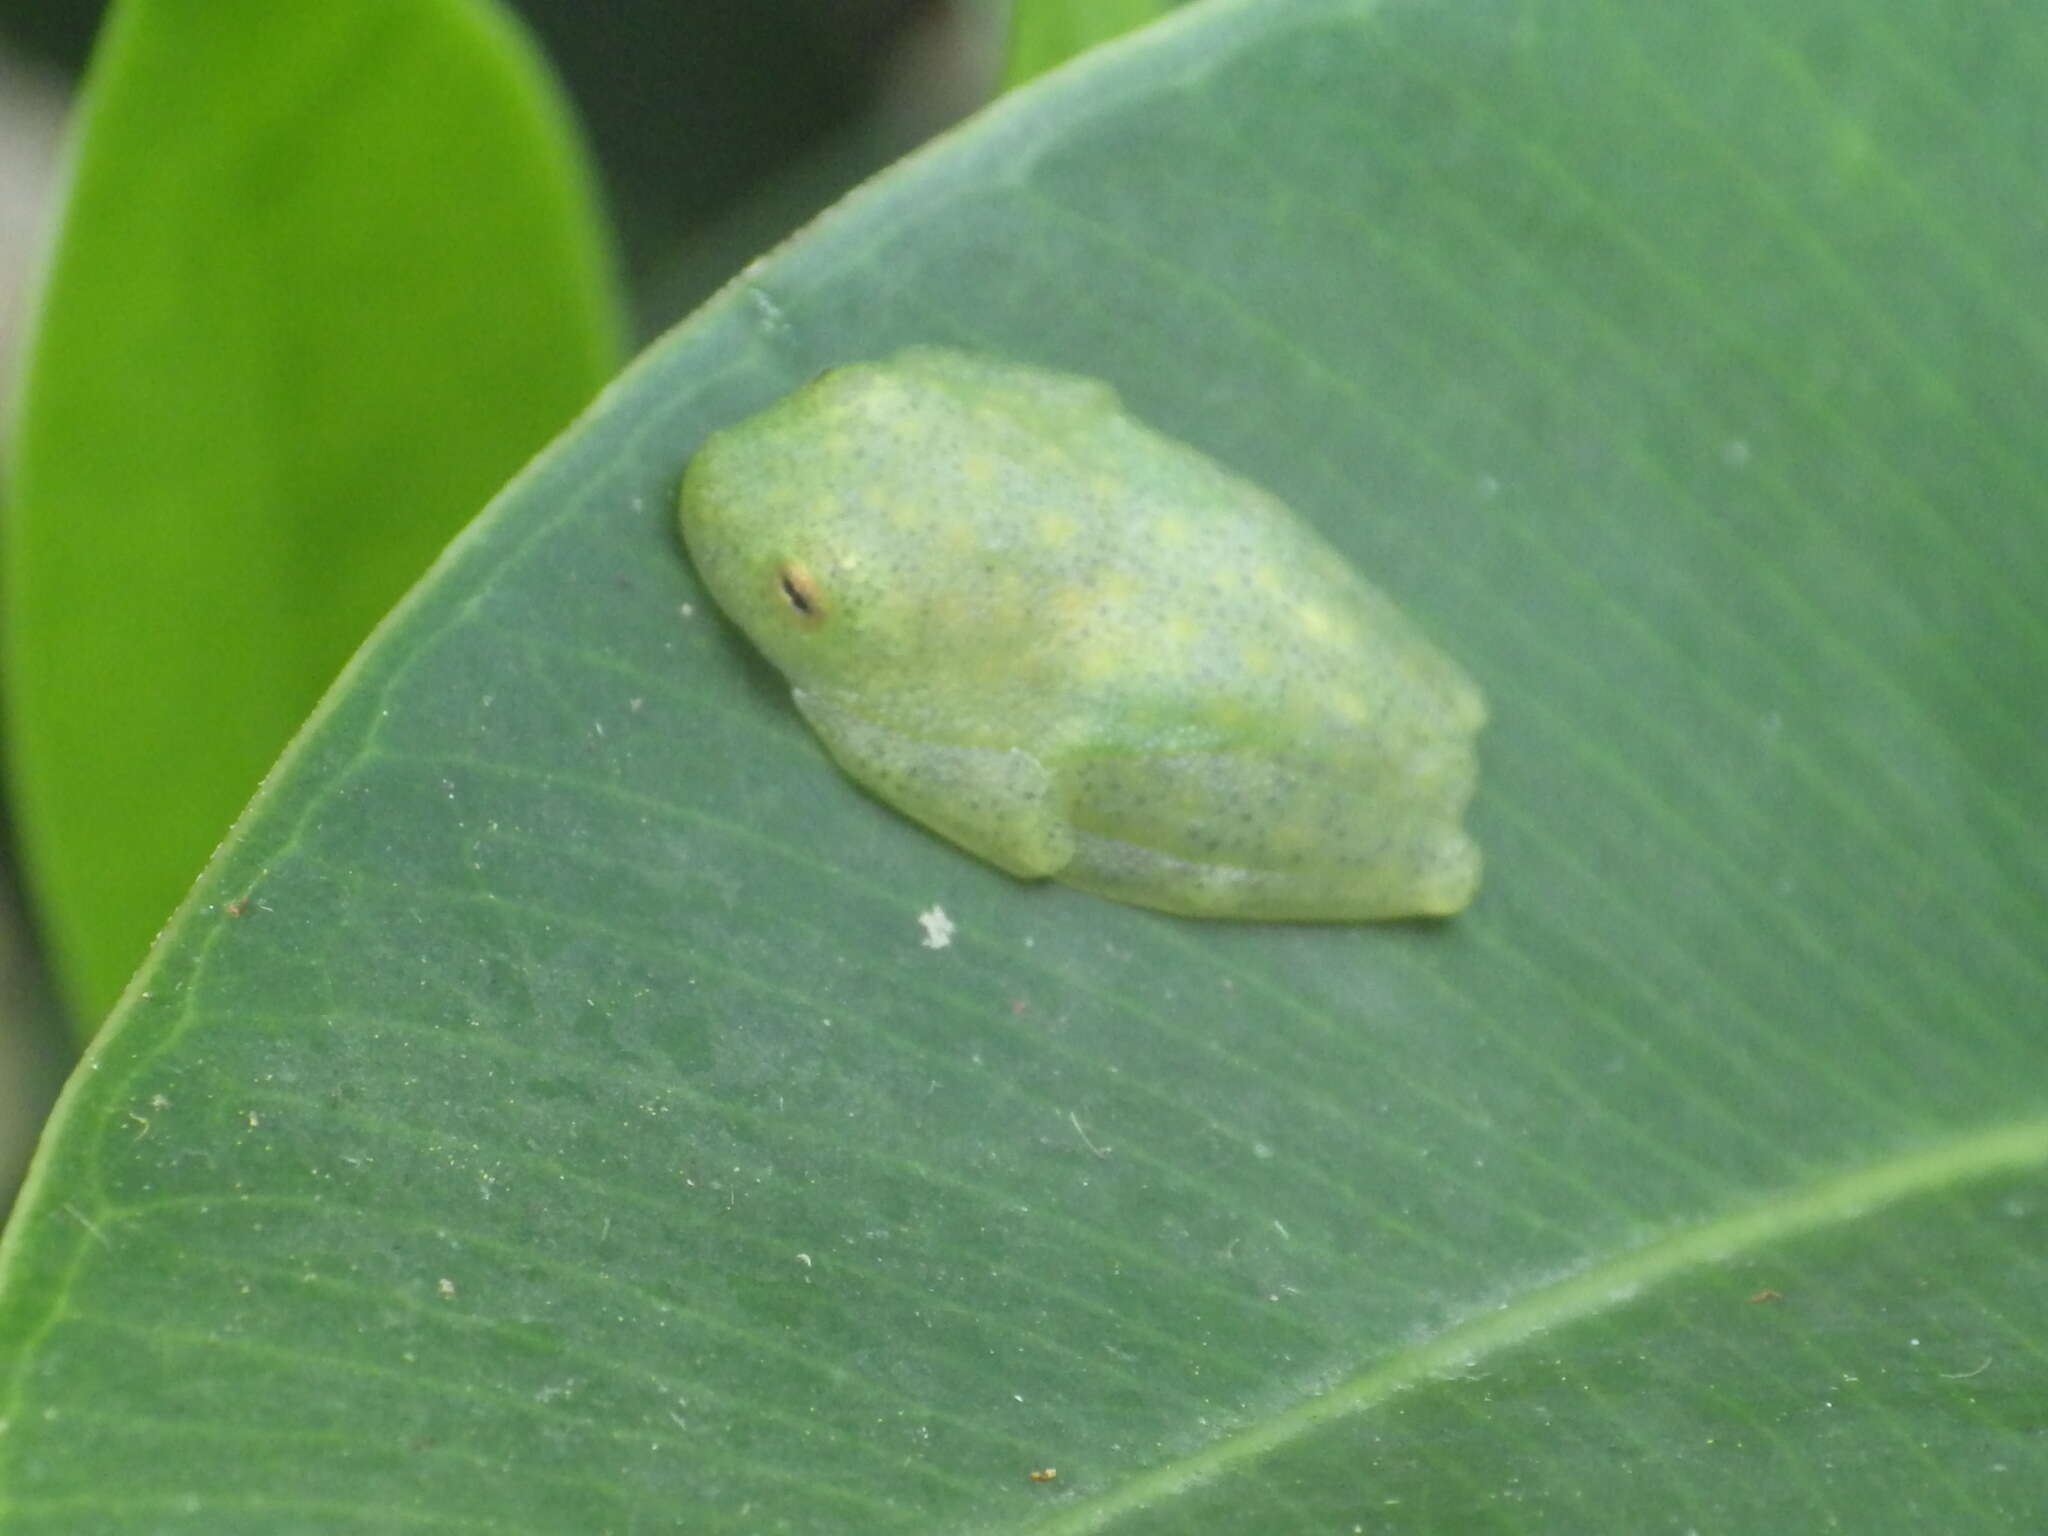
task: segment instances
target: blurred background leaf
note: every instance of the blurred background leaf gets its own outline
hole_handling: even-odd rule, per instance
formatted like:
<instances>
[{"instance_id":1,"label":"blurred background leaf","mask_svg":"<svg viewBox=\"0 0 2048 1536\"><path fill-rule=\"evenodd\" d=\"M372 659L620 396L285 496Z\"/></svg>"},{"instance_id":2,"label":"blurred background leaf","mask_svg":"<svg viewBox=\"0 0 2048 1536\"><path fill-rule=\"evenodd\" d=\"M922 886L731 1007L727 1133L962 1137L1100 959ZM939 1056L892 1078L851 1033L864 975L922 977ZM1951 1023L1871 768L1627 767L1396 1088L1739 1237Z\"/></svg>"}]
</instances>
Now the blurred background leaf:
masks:
<instances>
[{"instance_id":1,"label":"blurred background leaf","mask_svg":"<svg viewBox=\"0 0 2048 1536\"><path fill-rule=\"evenodd\" d=\"M1006 0L759 0L739 6L677 4L672 0L507 0L542 45L580 117L617 226L617 242L641 323L658 330L848 186L986 97ZM0 37L27 59L61 73L82 67L108 0L0 0Z\"/></svg>"},{"instance_id":2,"label":"blurred background leaf","mask_svg":"<svg viewBox=\"0 0 2048 1536\"><path fill-rule=\"evenodd\" d=\"M1583 0L1444 6L1272 0L1196 7L1053 74L850 199L664 340L516 482L360 655L192 896L72 1087L0 1255L0 1529L384 1530L416 1522L559 1530L2027 1529L2048 1497L2048 1102L2040 1011L2048 782L2030 706L2048 679L2038 507L2048 456L2031 416L2048 347L2032 186L2047 133L2048 20L1957 5L1742 0L1651 10ZM704 435L836 362L918 340L963 344L1105 376L1141 415L1279 491L1396 595L1490 691L1476 826L1489 885L1454 923L1342 930L1194 924L1004 879L871 802L834 773L771 676L704 602L671 527L676 476ZM930 906L957 925L949 948L919 942Z\"/></svg>"},{"instance_id":3,"label":"blurred background leaf","mask_svg":"<svg viewBox=\"0 0 2048 1536\"><path fill-rule=\"evenodd\" d=\"M1012 89L1099 44L1128 33L1170 11L1178 0L1017 0L1013 6L1005 65L1004 85Z\"/></svg>"},{"instance_id":4,"label":"blurred background leaf","mask_svg":"<svg viewBox=\"0 0 2048 1536\"><path fill-rule=\"evenodd\" d=\"M14 825L57 978L82 1027L94 1026L255 785L361 638L499 483L570 417L616 365L619 329L603 237L572 137L543 69L493 7L473 0L385 0L315 11L242 0L202 7L133 0L114 12L74 132L72 184L30 344L9 467L6 629L7 739Z\"/></svg>"}]
</instances>

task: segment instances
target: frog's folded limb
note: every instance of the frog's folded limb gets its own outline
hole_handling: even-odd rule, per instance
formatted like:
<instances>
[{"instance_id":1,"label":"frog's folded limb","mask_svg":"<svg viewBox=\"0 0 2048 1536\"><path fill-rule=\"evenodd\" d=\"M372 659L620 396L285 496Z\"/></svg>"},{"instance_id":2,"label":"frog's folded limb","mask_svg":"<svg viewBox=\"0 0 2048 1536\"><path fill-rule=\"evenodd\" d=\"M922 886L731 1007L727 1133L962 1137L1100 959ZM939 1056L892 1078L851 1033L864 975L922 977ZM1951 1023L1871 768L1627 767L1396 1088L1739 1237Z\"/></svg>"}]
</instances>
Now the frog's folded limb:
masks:
<instances>
[{"instance_id":1,"label":"frog's folded limb","mask_svg":"<svg viewBox=\"0 0 2048 1536\"><path fill-rule=\"evenodd\" d=\"M943 836L1019 878L1044 878L1060 872L1074 856L1074 838L1056 801L1054 779L1037 757L1016 748L933 745L876 725L818 692L795 688L793 701L845 772L882 801L910 815Z\"/></svg>"},{"instance_id":2,"label":"frog's folded limb","mask_svg":"<svg viewBox=\"0 0 2048 1536\"><path fill-rule=\"evenodd\" d=\"M1068 818L1075 828L1075 856L1058 877L1079 889L1187 916L1286 921L1366 921L1408 916L1448 916L1469 904L1480 876L1480 851L1457 823L1473 788L1474 762L1468 745L1458 743L1380 763L1363 760L1336 765L1233 753L1077 760L1062 766ZM1377 807L1374 816L1355 813L1360 802Z\"/></svg>"}]
</instances>

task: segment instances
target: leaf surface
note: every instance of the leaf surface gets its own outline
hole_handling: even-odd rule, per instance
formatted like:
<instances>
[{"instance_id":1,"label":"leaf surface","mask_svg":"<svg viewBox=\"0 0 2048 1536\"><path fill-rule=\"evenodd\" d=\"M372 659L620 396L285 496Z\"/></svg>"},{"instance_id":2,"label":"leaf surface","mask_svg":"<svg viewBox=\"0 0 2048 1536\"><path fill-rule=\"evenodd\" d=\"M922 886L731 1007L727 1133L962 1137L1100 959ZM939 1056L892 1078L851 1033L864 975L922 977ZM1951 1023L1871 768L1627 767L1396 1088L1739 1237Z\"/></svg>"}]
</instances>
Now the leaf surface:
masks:
<instances>
[{"instance_id":1,"label":"leaf surface","mask_svg":"<svg viewBox=\"0 0 2048 1536\"><path fill-rule=\"evenodd\" d=\"M241 825L72 1087L0 1258L0 1530L344 1530L1497 1530L2024 1527L2048 1497L2042 877L2048 799L2034 713L2045 677L2041 252L2032 209L2048 26L2027 11L1825 0L1648 8L1572 0L1451 6L1304 2L1199 6L1019 93L842 205L662 342L506 493L361 655ZM839 362L915 341L971 346L1109 378L1140 415L1278 491L1398 598L1490 693L1475 829L1489 856L1479 901L1454 922L1365 928L1202 925L1008 880L872 802L834 772L773 677L705 603L671 528L677 475L704 435ZM937 906L955 931L933 950L919 916Z\"/></svg>"}]
</instances>

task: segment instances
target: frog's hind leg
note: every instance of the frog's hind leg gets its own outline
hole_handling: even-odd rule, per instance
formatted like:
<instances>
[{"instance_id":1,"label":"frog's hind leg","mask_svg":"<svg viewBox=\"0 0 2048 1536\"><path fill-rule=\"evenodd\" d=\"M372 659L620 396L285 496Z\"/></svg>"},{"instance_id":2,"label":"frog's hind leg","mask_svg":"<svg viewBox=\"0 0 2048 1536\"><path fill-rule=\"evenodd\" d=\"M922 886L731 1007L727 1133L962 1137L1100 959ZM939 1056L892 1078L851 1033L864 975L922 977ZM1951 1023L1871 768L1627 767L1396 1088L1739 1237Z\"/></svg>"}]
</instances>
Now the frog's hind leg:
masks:
<instances>
[{"instance_id":1,"label":"frog's hind leg","mask_svg":"<svg viewBox=\"0 0 2048 1536\"><path fill-rule=\"evenodd\" d=\"M1269 877L1259 870L1219 863L1204 863L1092 832L1076 831L1074 857L1059 876L1064 883L1109 899L1192 917L1244 917L1252 912Z\"/></svg>"},{"instance_id":2,"label":"frog's hind leg","mask_svg":"<svg viewBox=\"0 0 2048 1536\"><path fill-rule=\"evenodd\" d=\"M1074 855L1074 841L1055 793L1053 778L1037 756L1014 749L933 744L873 724L818 693L796 689L793 700L845 772L876 797L976 855L1019 878L1043 878L1062 871Z\"/></svg>"},{"instance_id":3,"label":"frog's hind leg","mask_svg":"<svg viewBox=\"0 0 2048 1536\"><path fill-rule=\"evenodd\" d=\"M1213 754L1156 755L1145 759L1100 757L1074 769L1071 808L1076 855L1059 877L1068 884L1122 901L1188 916L1278 921L1345 922L1450 915L1470 902L1480 874L1479 852L1457 823L1473 783L1468 749L1337 773L1321 762Z\"/></svg>"},{"instance_id":4,"label":"frog's hind leg","mask_svg":"<svg viewBox=\"0 0 2048 1536\"><path fill-rule=\"evenodd\" d=\"M1450 829L1387 863L1335 864L1326 871L1308 873L1219 860L1206 862L1084 831L1075 832L1075 857L1059 874L1060 881L1101 896L1186 917L1298 922L1351 922L1453 915L1470 902L1480 878L1478 847L1459 830Z\"/></svg>"}]
</instances>

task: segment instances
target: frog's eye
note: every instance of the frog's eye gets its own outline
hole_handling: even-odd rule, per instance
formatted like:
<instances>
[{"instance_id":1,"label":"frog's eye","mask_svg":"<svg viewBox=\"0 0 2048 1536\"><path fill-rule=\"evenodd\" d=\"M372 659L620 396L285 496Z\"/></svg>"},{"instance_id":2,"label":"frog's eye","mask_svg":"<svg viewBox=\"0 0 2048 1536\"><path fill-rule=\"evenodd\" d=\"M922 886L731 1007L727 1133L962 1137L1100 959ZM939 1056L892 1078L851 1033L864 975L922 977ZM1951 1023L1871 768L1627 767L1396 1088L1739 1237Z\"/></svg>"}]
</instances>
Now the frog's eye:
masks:
<instances>
[{"instance_id":1,"label":"frog's eye","mask_svg":"<svg viewBox=\"0 0 2048 1536\"><path fill-rule=\"evenodd\" d=\"M816 580L805 566L794 561L784 563L776 573L779 592L799 622L813 628L824 621L825 603Z\"/></svg>"}]
</instances>

